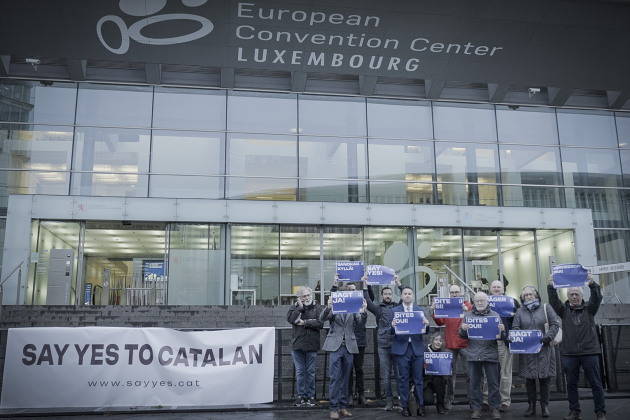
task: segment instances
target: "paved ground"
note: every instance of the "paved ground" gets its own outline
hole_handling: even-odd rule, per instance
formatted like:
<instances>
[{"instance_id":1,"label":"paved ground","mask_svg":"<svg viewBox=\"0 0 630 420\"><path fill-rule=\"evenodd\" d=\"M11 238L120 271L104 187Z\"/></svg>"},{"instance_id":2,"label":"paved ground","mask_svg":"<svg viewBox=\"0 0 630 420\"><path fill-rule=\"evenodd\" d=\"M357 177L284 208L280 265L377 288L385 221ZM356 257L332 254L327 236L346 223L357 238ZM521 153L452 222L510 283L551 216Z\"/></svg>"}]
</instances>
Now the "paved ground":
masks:
<instances>
[{"instance_id":1,"label":"paved ground","mask_svg":"<svg viewBox=\"0 0 630 420\"><path fill-rule=\"evenodd\" d=\"M324 420L329 418L329 410L320 408L293 409L281 404L271 404L252 407L249 411L242 407L232 409L225 407L220 412L215 409L194 408L184 412L180 411L173 411L172 407L162 408L139 407L135 409L118 409L99 414L92 411L91 415L84 411L73 413L69 412L47 413L43 410L0 410L0 417L5 418L34 419L51 418L62 419L101 420L107 419L116 420L233 420L246 419L277 420ZM612 396L607 401L607 420L626 420L630 418L630 397L624 396ZM382 406L371 408L355 408L350 410L353 415L352 419L388 420L401 418L400 411L386 412ZM438 415L434 407L427 407L427 418L450 420L461 420L470 418L470 411L467 405L457 405L445 415ZM568 412L568 403L564 401L552 401L550 404L551 420L562 419ZM527 403L513 403L510 412L502 414L502 419L522 419ZM582 405L582 420L595 420L592 400L583 400ZM484 411L481 420L490 420L490 414ZM539 412L536 418L541 419Z\"/></svg>"}]
</instances>

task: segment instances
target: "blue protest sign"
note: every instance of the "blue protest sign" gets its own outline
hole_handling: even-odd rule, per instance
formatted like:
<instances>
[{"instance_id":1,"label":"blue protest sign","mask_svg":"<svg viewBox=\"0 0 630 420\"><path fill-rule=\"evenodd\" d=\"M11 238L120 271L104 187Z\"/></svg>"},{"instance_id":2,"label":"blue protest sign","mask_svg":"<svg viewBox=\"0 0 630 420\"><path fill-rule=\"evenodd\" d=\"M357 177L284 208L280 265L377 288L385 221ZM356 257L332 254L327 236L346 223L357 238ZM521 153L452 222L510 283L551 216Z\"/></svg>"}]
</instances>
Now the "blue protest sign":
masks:
<instances>
[{"instance_id":1,"label":"blue protest sign","mask_svg":"<svg viewBox=\"0 0 630 420\"><path fill-rule=\"evenodd\" d=\"M364 272L364 265L363 261L337 261L336 264L337 272L339 275L339 282L351 282L360 281L363 276Z\"/></svg>"},{"instance_id":2,"label":"blue protest sign","mask_svg":"<svg viewBox=\"0 0 630 420\"><path fill-rule=\"evenodd\" d=\"M396 334L402 334L406 335L411 334L424 334L426 331L426 327L423 321L425 316L423 311L415 311L411 312L394 312L394 317L397 321L395 331L396 329Z\"/></svg>"},{"instance_id":3,"label":"blue protest sign","mask_svg":"<svg viewBox=\"0 0 630 420\"><path fill-rule=\"evenodd\" d=\"M488 303L490 307L502 317L513 317L516 311L515 306L514 299L511 297L503 295L488 295Z\"/></svg>"},{"instance_id":4,"label":"blue protest sign","mask_svg":"<svg viewBox=\"0 0 630 420\"><path fill-rule=\"evenodd\" d=\"M434 318L462 318L464 317L462 306L464 302L464 298L434 298L435 307L434 314Z\"/></svg>"},{"instance_id":5,"label":"blue protest sign","mask_svg":"<svg viewBox=\"0 0 630 420\"><path fill-rule=\"evenodd\" d=\"M500 322L500 318L495 316L487 316L482 317L467 317L465 321L469 326L468 333L468 339L491 340L499 339L501 335L498 326Z\"/></svg>"},{"instance_id":6,"label":"blue protest sign","mask_svg":"<svg viewBox=\"0 0 630 420\"><path fill-rule=\"evenodd\" d=\"M424 355L426 367L425 372L427 375L431 375L448 376L452 374L452 358L453 354L448 352L425 352Z\"/></svg>"},{"instance_id":7,"label":"blue protest sign","mask_svg":"<svg viewBox=\"0 0 630 420\"><path fill-rule=\"evenodd\" d=\"M377 265L368 265L366 271L368 278L367 285L390 285L394 283L395 270L385 266Z\"/></svg>"},{"instance_id":8,"label":"blue protest sign","mask_svg":"<svg viewBox=\"0 0 630 420\"><path fill-rule=\"evenodd\" d=\"M331 292L331 296L334 314L340 314L363 313L363 295L362 291L342 291L340 292Z\"/></svg>"},{"instance_id":9,"label":"blue protest sign","mask_svg":"<svg viewBox=\"0 0 630 420\"><path fill-rule=\"evenodd\" d=\"M581 264L562 264L560 265L553 266L553 281L555 289L575 287L582 287L588 285L588 278L587 280L588 271Z\"/></svg>"},{"instance_id":10,"label":"blue protest sign","mask_svg":"<svg viewBox=\"0 0 630 420\"><path fill-rule=\"evenodd\" d=\"M539 353L542 347L540 340L542 339L543 335L542 331L538 330L510 330L509 335L510 341L510 353L535 354Z\"/></svg>"}]
</instances>

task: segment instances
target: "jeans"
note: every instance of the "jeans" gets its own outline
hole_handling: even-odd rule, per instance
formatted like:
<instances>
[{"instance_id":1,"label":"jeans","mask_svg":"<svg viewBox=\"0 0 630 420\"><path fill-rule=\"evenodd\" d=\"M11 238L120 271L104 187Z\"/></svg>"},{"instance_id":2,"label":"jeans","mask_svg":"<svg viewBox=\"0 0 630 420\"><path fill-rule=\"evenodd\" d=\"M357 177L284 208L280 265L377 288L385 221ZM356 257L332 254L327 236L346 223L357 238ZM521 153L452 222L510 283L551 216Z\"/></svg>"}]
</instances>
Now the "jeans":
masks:
<instances>
[{"instance_id":1,"label":"jeans","mask_svg":"<svg viewBox=\"0 0 630 420\"><path fill-rule=\"evenodd\" d=\"M447 386L445 399L452 403L454 400L455 387L456 383L457 367L457 362L459 358L460 361L463 369L462 369L466 377L467 385L467 394L469 394L470 381L469 370L467 360L467 347L462 349L447 349L447 351L453 353L453 374L447 378Z\"/></svg>"},{"instance_id":2,"label":"jeans","mask_svg":"<svg viewBox=\"0 0 630 420\"><path fill-rule=\"evenodd\" d=\"M353 375L353 370L356 374L356 391L359 397L364 395L364 369L363 371L364 358L366 347L359 347L359 353L354 355L353 362L353 368L350 373L349 380L348 396L351 398L354 393L353 390L353 383L355 378Z\"/></svg>"},{"instance_id":3,"label":"jeans","mask_svg":"<svg viewBox=\"0 0 630 420\"><path fill-rule=\"evenodd\" d=\"M500 369L500 386L501 404L509 407L511 403L512 372L513 368L513 355L509 352L509 348L503 341L498 340L499 359ZM484 399L484 403L488 403L488 390L486 377L484 377L483 395Z\"/></svg>"},{"instance_id":4,"label":"jeans","mask_svg":"<svg viewBox=\"0 0 630 420\"><path fill-rule=\"evenodd\" d=\"M546 378L539 378L540 398L540 402L541 406L548 406L549 402L550 394L550 386L551 376ZM536 379L532 378L526 378L526 388L528 403L531 404L535 404L537 399L536 398Z\"/></svg>"},{"instance_id":5,"label":"jeans","mask_svg":"<svg viewBox=\"0 0 630 420\"><path fill-rule=\"evenodd\" d=\"M489 400L488 404L490 409L500 409L501 399L499 389L499 362L488 362L468 361L470 377L470 401L472 409L481 410L483 401L482 384L482 378L484 371L487 379L489 394Z\"/></svg>"},{"instance_id":6,"label":"jeans","mask_svg":"<svg viewBox=\"0 0 630 420\"><path fill-rule=\"evenodd\" d=\"M295 365L296 373L297 390L299 396L306 399L315 398L315 383L316 365L317 351L311 351L307 352L300 350L292 350L291 353Z\"/></svg>"},{"instance_id":7,"label":"jeans","mask_svg":"<svg viewBox=\"0 0 630 420\"><path fill-rule=\"evenodd\" d=\"M581 366L584 371L585 376L591 387L595 409L595 412L601 411L606 413L605 406L605 399L601 379L599 360L599 355L584 355L582 356L563 356L562 361L563 369L566 376L568 397L570 410L574 410L580 412L580 407L578 389L578 384Z\"/></svg>"},{"instance_id":8,"label":"jeans","mask_svg":"<svg viewBox=\"0 0 630 420\"><path fill-rule=\"evenodd\" d=\"M415 386L415 391L419 406L424 406L423 395L423 377L422 377L424 358L424 352L421 356L416 356L413 351L411 343L409 343L406 350L405 354L401 355L397 355L396 360L398 367L398 389L402 407L404 408L408 407L408 401L410 385L409 379L412 375Z\"/></svg>"},{"instance_id":9,"label":"jeans","mask_svg":"<svg viewBox=\"0 0 630 420\"><path fill-rule=\"evenodd\" d=\"M391 354L391 348L382 348L378 347L378 352L380 363L381 372L384 385L385 395L388 400L393 399L393 395L391 377L391 373L393 369L394 375L397 384L398 372L396 360L396 355Z\"/></svg>"},{"instance_id":10,"label":"jeans","mask_svg":"<svg viewBox=\"0 0 630 420\"><path fill-rule=\"evenodd\" d=\"M330 405L330 411L337 411L347 407L347 402L348 382L353 363L353 354L349 353L345 345L341 345L339 349L329 354L329 371L330 381L329 385Z\"/></svg>"}]
</instances>

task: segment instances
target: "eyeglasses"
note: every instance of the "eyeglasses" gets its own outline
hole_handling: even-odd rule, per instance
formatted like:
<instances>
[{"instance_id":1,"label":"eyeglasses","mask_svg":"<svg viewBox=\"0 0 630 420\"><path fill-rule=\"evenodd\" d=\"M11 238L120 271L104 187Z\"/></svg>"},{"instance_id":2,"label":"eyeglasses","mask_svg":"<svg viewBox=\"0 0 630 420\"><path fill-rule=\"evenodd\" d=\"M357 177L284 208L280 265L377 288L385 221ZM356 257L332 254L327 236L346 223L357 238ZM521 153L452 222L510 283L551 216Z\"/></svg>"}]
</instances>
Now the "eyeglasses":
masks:
<instances>
[{"instance_id":1,"label":"eyeglasses","mask_svg":"<svg viewBox=\"0 0 630 420\"><path fill-rule=\"evenodd\" d=\"M480 300L476 300L475 298L474 302L477 303L486 303L489 301L486 299Z\"/></svg>"},{"instance_id":2,"label":"eyeglasses","mask_svg":"<svg viewBox=\"0 0 630 420\"><path fill-rule=\"evenodd\" d=\"M450 291L450 294L453 295L459 295L460 293L460 291Z\"/></svg>"},{"instance_id":3,"label":"eyeglasses","mask_svg":"<svg viewBox=\"0 0 630 420\"><path fill-rule=\"evenodd\" d=\"M535 296L535 293L526 293L522 295L524 296L523 297Z\"/></svg>"},{"instance_id":4,"label":"eyeglasses","mask_svg":"<svg viewBox=\"0 0 630 420\"><path fill-rule=\"evenodd\" d=\"M310 298L311 296L311 294L303 294L299 297L306 298Z\"/></svg>"}]
</instances>

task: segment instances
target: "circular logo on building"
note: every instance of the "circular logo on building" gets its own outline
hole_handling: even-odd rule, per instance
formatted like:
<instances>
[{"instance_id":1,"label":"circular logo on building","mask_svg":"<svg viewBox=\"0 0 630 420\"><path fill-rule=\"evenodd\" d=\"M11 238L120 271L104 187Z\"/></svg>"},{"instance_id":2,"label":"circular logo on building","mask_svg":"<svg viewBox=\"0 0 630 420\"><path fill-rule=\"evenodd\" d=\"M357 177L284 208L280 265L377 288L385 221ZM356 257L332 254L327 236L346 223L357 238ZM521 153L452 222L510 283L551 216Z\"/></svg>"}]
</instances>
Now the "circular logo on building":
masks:
<instances>
[{"instance_id":1,"label":"circular logo on building","mask_svg":"<svg viewBox=\"0 0 630 420\"><path fill-rule=\"evenodd\" d=\"M108 15L101 18L98 22L96 27L97 35L103 46L113 53L118 54L124 54L128 51L131 40L144 44L157 45L170 45L190 42L208 35L214 28L213 23L205 17L183 13L175 13L156 15L166 6L167 0L120 0L119 5L122 12L130 16L143 17L128 27L121 17L114 15ZM163 38L152 38L142 35L141 31L148 26L162 22L179 20L195 21L201 24L201 28L191 33L173 37ZM116 24L122 37L121 45L117 48L110 45L102 34L102 27L107 21ZM205 4L208 0L182 0L183 5L189 7L197 7Z\"/></svg>"}]
</instances>

